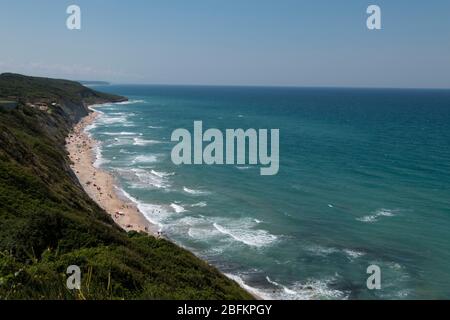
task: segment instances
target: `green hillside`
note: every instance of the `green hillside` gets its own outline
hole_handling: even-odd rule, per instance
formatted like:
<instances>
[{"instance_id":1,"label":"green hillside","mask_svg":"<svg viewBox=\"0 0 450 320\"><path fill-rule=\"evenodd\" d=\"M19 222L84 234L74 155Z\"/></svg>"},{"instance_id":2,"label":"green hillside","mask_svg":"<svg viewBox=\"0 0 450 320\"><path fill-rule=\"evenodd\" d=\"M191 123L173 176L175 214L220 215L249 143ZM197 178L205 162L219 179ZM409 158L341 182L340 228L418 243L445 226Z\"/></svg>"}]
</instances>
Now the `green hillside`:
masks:
<instances>
[{"instance_id":1,"label":"green hillside","mask_svg":"<svg viewBox=\"0 0 450 320\"><path fill-rule=\"evenodd\" d=\"M215 269L185 250L167 241L135 233L126 233L113 223L110 217L87 196L70 169L69 162L64 146L64 140L73 124L88 112L87 104L111 101L124 101L123 97L102 94L70 81L28 77L4 73L0 78L0 101L7 102L8 107L0 106L0 299L252 299L250 295ZM82 271L82 290L71 291L66 288L66 268L71 265L79 265Z\"/></svg>"}]
</instances>

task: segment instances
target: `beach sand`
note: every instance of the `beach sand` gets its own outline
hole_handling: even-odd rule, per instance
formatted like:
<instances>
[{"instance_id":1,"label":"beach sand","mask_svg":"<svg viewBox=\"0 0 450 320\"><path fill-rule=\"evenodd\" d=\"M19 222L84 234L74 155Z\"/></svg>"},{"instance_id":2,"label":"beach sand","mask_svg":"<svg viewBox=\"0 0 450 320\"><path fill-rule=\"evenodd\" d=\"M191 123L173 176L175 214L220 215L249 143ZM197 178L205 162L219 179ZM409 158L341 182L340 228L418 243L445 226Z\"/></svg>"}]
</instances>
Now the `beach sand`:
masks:
<instances>
[{"instance_id":1,"label":"beach sand","mask_svg":"<svg viewBox=\"0 0 450 320\"><path fill-rule=\"evenodd\" d=\"M85 131L86 126L90 125L99 114L95 112L92 112L78 123L66 139L66 147L72 162L71 167L84 189L91 198L112 217L116 224L127 231L133 231L144 232L155 236L159 235L157 226L150 223L138 209L136 205L117 193L115 178L109 173L94 166L96 157L95 152L97 142L88 135Z\"/></svg>"}]
</instances>

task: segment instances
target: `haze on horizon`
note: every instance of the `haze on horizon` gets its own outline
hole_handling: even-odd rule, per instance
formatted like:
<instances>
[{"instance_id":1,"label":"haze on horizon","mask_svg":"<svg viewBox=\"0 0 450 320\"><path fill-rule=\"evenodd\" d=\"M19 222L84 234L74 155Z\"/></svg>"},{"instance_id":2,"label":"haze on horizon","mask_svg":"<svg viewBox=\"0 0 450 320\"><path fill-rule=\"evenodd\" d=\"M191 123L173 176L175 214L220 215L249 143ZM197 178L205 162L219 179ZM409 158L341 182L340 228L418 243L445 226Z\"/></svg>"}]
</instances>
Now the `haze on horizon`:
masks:
<instances>
[{"instance_id":1,"label":"haze on horizon","mask_svg":"<svg viewBox=\"0 0 450 320\"><path fill-rule=\"evenodd\" d=\"M121 1L91 0L52 1L0 0L0 35L2 46L0 53L0 71L79 80L103 80L117 83L294 86L379 87L428 88L450 88L450 1L436 0L431 3L402 0L350 0L346 1L318 0L314 1L274 0L215 1L201 0L188 1L140 0ZM66 8L72 4L80 5L82 12L82 28L79 32L66 29ZM366 9L373 3L382 8L382 30L371 31L366 28Z\"/></svg>"}]
</instances>

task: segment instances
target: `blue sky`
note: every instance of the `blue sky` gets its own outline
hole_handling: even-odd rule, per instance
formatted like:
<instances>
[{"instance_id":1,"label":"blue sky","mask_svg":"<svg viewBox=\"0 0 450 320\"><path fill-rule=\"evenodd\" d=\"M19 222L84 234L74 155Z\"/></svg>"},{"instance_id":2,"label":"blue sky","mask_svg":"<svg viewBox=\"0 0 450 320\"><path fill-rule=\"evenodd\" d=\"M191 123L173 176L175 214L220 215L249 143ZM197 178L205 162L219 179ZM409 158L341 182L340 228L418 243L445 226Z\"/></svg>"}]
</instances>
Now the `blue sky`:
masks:
<instances>
[{"instance_id":1,"label":"blue sky","mask_svg":"<svg viewBox=\"0 0 450 320\"><path fill-rule=\"evenodd\" d=\"M188 0L74 0L70 1L60 0L0 0L0 72L8 71L36 75L75 79L104 80L121 83L311 86L393 87L431 87L450 88L450 1L365 0ZM66 7L71 4L78 4L82 11L82 31L69 31L66 27ZM366 8L371 4L378 4L382 10L382 31L369 31L366 27Z\"/></svg>"}]
</instances>

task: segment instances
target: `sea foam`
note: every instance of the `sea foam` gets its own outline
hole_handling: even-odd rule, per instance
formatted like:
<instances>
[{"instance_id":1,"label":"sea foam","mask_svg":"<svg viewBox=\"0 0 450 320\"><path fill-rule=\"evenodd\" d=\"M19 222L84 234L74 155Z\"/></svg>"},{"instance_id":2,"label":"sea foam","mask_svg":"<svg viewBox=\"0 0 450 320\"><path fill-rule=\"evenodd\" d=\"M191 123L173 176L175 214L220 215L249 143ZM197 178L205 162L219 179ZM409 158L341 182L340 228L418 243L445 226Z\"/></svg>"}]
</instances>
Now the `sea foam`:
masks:
<instances>
[{"instance_id":1,"label":"sea foam","mask_svg":"<svg viewBox=\"0 0 450 320\"><path fill-rule=\"evenodd\" d=\"M186 209L180 205L175 203L173 203L169 206L177 213L181 213L186 211Z\"/></svg>"},{"instance_id":2,"label":"sea foam","mask_svg":"<svg viewBox=\"0 0 450 320\"><path fill-rule=\"evenodd\" d=\"M137 155L139 156L134 157L132 161L130 161L134 164L139 163L154 163L158 161L158 160L157 156L153 155Z\"/></svg>"},{"instance_id":3,"label":"sea foam","mask_svg":"<svg viewBox=\"0 0 450 320\"><path fill-rule=\"evenodd\" d=\"M134 132L130 132L124 131L122 132L99 132L98 134L110 136L133 136L138 135L138 134Z\"/></svg>"},{"instance_id":4,"label":"sea foam","mask_svg":"<svg viewBox=\"0 0 450 320\"><path fill-rule=\"evenodd\" d=\"M196 190L185 187L183 187L184 192L188 193L192 195L204 195L211 194L208 191Z\"/></svg>"},{"instance_id":5,"label":"sea foam","mask_svg":"<svg viewBox=\"0 0 450 320\"><path fill-rule=\"evenodd\" d=\"M121 105L129 105L142 103L146 103L146 101L144 100L128 100L130 101L119 102L114 104Z\"/></svg>"},{"instance_id":6,"label":"sea foam","mask_svg":"<svg viewBox=\"0 0 450 320\"><path fill-rule=\"evenodd\" d=\"M207 205L207 203L205 202L197 202L199 203L192 204L191 207L206 207Z\"/></svg>"},{"instance_id":7,"label":"sea foam","mask_svg":"<svg viewBox=\"0 0 450 320\"><path fill-rule=\"evenodd\" d=\"M266 281L272 288L262 288L251 286L243 280L244 275L227 273L226 276L235 281L242 287L254 295L265 300L307 300L330 299L348 299L348 292L330 288L330 286L334 279L316 280L309 280L304 283L296 282L288 286L283 285L273 280L266 276Z\"/></svg>"},{"instance_id":8,"label":"sea foam","mask_svg":"<svg viewBox=\"0 0 450 320\"><path fill-rule=\"evenodd\" d=\"M213 226L221 233L230 237L236 241L252 247L263 247L271 244L278 239L277 237L264 230L259 230L249 229L244 226L243 228L235 226L231 227L225 227L217 223L213 223Z\"/></svg>"},{"instance_id":9,"label":"sea foam","mask_svg":"<svg viewBox=\"0 0 450 320\"><path fill-rule=\"evenodd\" d=\"M365 216L360 218L356 218L356 220L361 221L359 222L372 223L376 222L382 217L391 217L395 216L394 210L385 209L381 209L377 211L374 214Z\"/></svg>"},{"instance_id":10,"label":"sea foam","mask_svg":"<svg viewBox=\"0 0 450 320\"><path fill-rule=\"evenodd\" d=\"M153 224L158 226L161 232L164 226L164 222L171 214L165 207L161 205L151 204L145 203L138 200L132 196L124 190L120 188L117 188L124 196L130 200L137 206L139 210L145 217L149 221Z\"/></svg>"},{"instance_id":11,"label":"sea foam","mask_svg":"<svg viewBox=\"0 0 450 320\"><path fill-rule=\"evenodd\" d=\"M134 140L133 145L138 146L146 146L152 144L157 144L162 143L161 141L153 140L147 140L140 138L134 138Z\"/></svg>"},{"instance_id":12,"label":"sea foam","mask_svg":"<svg viewBox=\"0 0 450 320\"><path fill-rule=\"evenodd\" d=\"M128 182L129 187L135 189L148 189L152 188L163 189L168 189L171 185L171 184L167 177L160 174L157 176L153 170L149 171L142 168L115 168L114 170L124 179Z\"/></svg>"}]
</instances>

